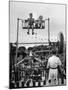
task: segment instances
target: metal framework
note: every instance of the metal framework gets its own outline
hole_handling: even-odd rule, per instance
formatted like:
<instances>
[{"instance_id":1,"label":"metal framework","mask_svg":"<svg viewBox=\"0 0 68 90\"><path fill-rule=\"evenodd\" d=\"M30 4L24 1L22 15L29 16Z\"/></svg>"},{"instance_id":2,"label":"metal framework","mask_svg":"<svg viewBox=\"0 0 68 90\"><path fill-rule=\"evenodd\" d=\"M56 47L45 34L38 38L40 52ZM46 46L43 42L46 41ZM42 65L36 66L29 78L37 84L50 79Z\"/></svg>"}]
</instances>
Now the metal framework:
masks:
<instances>
[{"instance_id":1,"label":"metal framework","mask_svg":"<svg viewBox=\"0 0 68 90\"><path fill-rule=\"evenodd\" d=\"M23 19L17 18L17 35L16 48L16 52L15 63L16 65L17 59L18 48L18 44L46 44L47 42L39 42L35 43L37 42L31 43L19 43L18 40L19 34L18 36L19 30L19 21L21 20L23 23ZM48 42L51 42L50 41L50 18L46 19L45 18L45 22L47 19L48 22Z\"/></svg>"}]
</instances>

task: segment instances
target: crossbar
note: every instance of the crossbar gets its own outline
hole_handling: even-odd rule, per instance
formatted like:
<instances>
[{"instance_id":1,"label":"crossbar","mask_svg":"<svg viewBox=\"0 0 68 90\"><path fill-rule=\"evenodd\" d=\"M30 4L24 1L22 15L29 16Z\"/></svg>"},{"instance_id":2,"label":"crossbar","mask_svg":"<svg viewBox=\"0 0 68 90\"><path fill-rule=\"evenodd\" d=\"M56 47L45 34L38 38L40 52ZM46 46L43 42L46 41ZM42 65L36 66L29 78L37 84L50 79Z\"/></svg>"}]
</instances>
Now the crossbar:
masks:
<instances>
[{"instance_id":1,"label":"crossbar","mask_svg":"<svg viewBox=\"0 0 68 90\"><path fill-rule=\"evenodd\" d=\"M50 44L47 42L32 42L30 43L17 43L20 44Z\"/></svg>"}]
</instances>

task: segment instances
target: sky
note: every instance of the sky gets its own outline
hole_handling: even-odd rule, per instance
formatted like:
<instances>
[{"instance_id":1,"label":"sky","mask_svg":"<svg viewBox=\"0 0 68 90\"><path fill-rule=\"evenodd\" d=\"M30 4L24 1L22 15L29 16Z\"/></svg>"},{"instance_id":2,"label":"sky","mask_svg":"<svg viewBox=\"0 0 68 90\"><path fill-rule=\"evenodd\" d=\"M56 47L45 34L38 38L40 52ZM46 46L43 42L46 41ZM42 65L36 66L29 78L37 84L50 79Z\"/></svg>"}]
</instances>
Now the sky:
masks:
<instances>
[{"instance_id":1,"label":"sky","mask_svg":"<svg viewBox=\"0 0 68 90\"><path fill-rule=\"evenodd\" d=\"M10 2L10 42L14 42L12 43L16 42L17 38L17 18L20 18L24 20L28 18L29 17L29 13L33 13L33 17L36 19L38 19L39 16L42 15L44 19L50 18L50 41L57 41L58 37L58 33L61 32L63 33L65 39L65 7L64 5L54 4L47 4L37 3L33 3L17 2ZM27 35L27 30L23 30L21 24L22 26L21 20L19 23L19 42L27 42L25 43L32 42L48 42L48 25L46 20L45 24L46 22L45 26L45 29L41 30L37 29L38 30L34 30L35 32L34 36L33 34L32 36L31 31L30 29L30 35Z\"/></svg>"}]
</instances>

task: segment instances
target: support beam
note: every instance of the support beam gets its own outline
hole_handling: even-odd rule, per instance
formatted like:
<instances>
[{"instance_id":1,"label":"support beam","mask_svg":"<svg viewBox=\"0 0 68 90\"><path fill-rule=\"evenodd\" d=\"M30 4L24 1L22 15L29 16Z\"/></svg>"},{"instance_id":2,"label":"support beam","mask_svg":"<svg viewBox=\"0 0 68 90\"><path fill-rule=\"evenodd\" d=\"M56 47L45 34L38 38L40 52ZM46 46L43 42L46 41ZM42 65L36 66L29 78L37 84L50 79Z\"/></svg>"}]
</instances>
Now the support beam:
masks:
<instances>
[{"instance_id":1,"label":"support beam","mask_svg":"<svg viewBox=\"0 0 68 90\"><path fill-rule=\"evenodd\" d=\"M50 45L50 18L48 18L48 37L49 47ZM49 56L50 54L50 46L49 48Z\"/></svg>"},{"instance_id":2,"label":"support beam","mask_svg":"<svg viewBox=\"0 0 68 90\"><path fill-rule=\"evenodd\" d=\"M50 18L48 18L48 40L50 43Z\"/></svg>"},{"instance_id":3,"label":"support beam","mask_svg":"<svg viewBox=\"0 0 68 90\"><path fill-rule=\"evenodd\" d=\"M28 43L22 42L24 43L17 43L20 44L50 44L47 42L34 42Z\"/></svg>"},{"instance_id":4,"label":"support beam","mask_svg":"<svg viewBox=\"0 0 68 90\"><path fill-rule=\"evenodd\" d=\"M18 38L19 26L19 18L17 18L17 36L16 47L16 54L15 61L15 65L17 62L17 58L18 46Z\"/></svg>"}]
</instances>

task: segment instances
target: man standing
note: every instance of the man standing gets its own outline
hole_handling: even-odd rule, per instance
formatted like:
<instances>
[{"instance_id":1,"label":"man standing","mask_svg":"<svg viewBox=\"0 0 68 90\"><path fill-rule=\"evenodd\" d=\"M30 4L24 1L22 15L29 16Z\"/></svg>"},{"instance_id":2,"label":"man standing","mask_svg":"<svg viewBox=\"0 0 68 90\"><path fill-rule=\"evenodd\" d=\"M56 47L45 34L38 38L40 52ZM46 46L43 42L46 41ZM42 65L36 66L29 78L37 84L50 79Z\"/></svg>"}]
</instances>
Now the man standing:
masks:
<instances>
[{"instance_id":1,"label":"man standing","mask_svg":"<svg viewBox=\"0 0 68 90\"><path fill-rule=\"evenodd\" d=\"M49 68L49 74L48 81L49 85L57 85L58 83L58 65L60 67L61 66L61 62L59 58L59 57L56 56L56 51L54 50L52 51L53 55L50 57L49 57L47 65L47 68Z\"/></svg>"}]
</instances>

